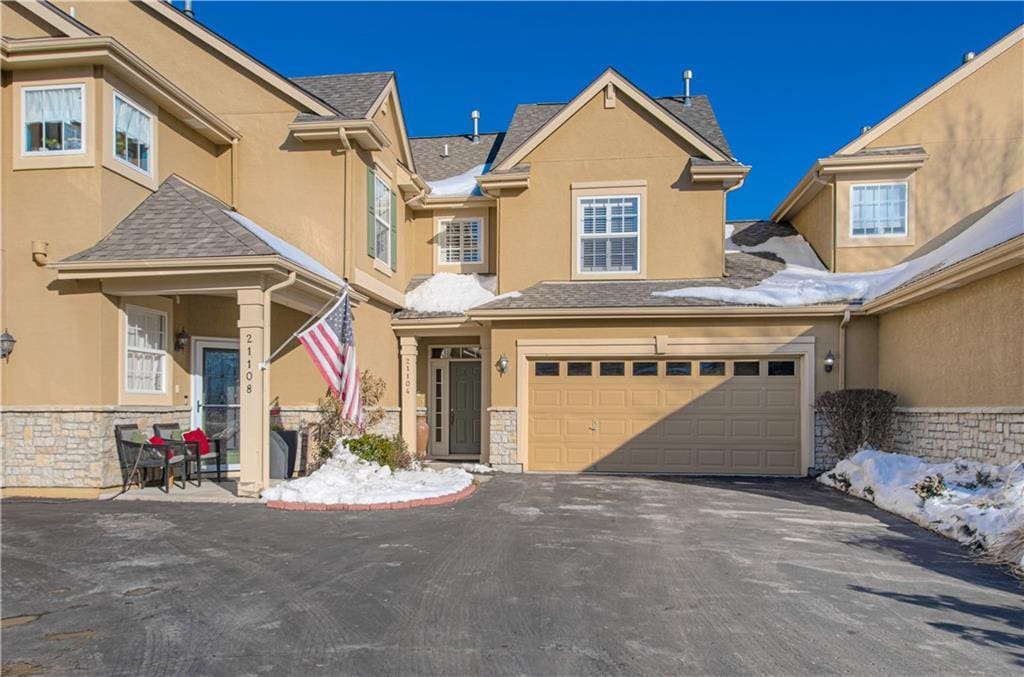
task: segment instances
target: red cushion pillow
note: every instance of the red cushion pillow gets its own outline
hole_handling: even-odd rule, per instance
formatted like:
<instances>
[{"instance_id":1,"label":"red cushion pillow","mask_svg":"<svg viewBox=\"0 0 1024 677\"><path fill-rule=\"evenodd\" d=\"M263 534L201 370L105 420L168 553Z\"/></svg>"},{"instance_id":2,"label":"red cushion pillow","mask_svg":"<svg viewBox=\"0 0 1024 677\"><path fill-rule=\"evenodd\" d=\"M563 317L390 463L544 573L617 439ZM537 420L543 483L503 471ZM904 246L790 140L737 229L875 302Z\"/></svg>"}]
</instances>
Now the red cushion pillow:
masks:
<instances>
[{"instance_id":1,"label":"red cushion pillow","mask_svg":"<svg viewBox=\"0 0 1024 677\"><path fill-rule=\"evenodd\" d=\"M166 441L158 436L154 436L149 439L149 443L155 445L159 445L161 446L166 445ZM169 458L173 457L173 450L169 446L166 450L166 453Z\"/></svg>"},{"instance_id":2,"label":"red cushion pillow","mask_svg":"<svg viewBox=\"0 0 1024 677\"><path fill-rule=\"evenodd\" d=\"M210 453L210 444L208 439L204 432L200 429L197 429L184 433L182 437L185 442L197 443L200 455L204 455Z\"/></svg>"}]
</instances>

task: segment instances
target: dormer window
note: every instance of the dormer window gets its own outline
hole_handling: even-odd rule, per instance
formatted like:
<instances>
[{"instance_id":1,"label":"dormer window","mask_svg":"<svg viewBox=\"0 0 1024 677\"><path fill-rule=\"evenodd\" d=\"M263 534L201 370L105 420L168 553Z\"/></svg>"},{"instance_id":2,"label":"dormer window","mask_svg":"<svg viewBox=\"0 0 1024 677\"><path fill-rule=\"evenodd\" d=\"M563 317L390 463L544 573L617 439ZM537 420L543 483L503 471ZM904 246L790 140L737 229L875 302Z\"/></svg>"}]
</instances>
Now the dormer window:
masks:
<instances>
[{"instance_id":1,"label":"dormer window","mask_svg":"<svg viewBox=\"0 0 1024 677\"><path fill-rule=\"evenodd\" d=\"M851 186L850 205L850 232L852 237L905 237L908 232L908 182L893 182L891 183L877 183L855 184Z\"/></svg>"},{"instance_id":2,"label":"dormer window","mask_svg":"<svg viewBox=\"0 0 1024 677\"><path fill-rule=\"evenodd\" d=\"M22 107L24 119L24 143L23 150L25 155L76 154L84 152L83 130L85 118L84 99L85 87L81 84L60 86L26 87L22 89Z\"/></svg>"},{"instance_id":3,"label":"dormer window","mask_svg":"<svg viewBox=\"0 0 1024 677\"><path fill-rule=\"evenodd\" d=\"M152 138L153 119L151 115L119 93L114 93L114 155L119 161L129 165L147 174L151 173L150 157Z\"/></svg>"},{"instance_id":4,"label":"dormer window","mask_svg":"<svg viewBox=\"0 0 1024 677\"><path fill-rule=\"evenodd\" d=\"M579 197L577 206L578 262L578 273L637 273L640 269L640 195L635 195Z\"/></svg>"}]
</instances>

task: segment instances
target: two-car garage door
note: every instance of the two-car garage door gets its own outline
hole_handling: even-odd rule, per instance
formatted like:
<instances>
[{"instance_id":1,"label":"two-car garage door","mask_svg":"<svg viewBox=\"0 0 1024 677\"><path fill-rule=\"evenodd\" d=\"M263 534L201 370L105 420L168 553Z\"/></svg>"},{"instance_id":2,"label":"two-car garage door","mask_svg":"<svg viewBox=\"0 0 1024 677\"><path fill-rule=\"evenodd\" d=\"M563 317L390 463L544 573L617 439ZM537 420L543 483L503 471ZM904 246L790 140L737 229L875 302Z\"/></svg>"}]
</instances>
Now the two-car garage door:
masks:
<instances>
[{"instance_id":1,"label":"two-car garage door","mask_svg":"<svg viewBox=\"0 0 1024 677\"><path fill-rule=\"evenodd\" d=\"M530 361L529 386L528 468L535 471L741 474L764 475L802 475L800 464L801 431L799 362L794 359L769 358L631 359L574 359Z\"/></svg>"}]
</instances>

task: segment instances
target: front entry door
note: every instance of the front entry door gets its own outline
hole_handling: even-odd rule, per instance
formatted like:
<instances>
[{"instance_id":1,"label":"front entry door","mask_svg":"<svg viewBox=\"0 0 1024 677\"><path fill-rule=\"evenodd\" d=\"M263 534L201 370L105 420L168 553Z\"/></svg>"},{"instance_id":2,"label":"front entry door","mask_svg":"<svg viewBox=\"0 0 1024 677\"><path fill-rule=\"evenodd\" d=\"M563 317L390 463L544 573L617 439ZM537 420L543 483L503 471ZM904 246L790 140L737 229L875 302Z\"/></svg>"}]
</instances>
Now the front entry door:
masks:
<instances>
[{"instance_id":1,"label":"front entry door","mask_svg":"<svg viewBox=\"0 0 1024 677\"><path fill-rule=\"evenodd\" d=\"M209 438L221 440L222 460L228 469L238 469L240 461L239 446L239 429L240 417L239 390L240 386L239 351L237 342L227 341L210 341L198 340L195 344L195 382L193 390L195 400L194 423L202 428Z\"/></svg>"},{"instance_id":2,"label":"front entry door","mask_svg":"<svg viewBox=\"0 0 1024 677\"><path fill-rule=\"evenodd\" d=\"M481 365L479 361L451 361L449 368L450 372L449 417L449 454L479 454L481 447L480 441L481 419Z\"/></svg>"}]
</instances>

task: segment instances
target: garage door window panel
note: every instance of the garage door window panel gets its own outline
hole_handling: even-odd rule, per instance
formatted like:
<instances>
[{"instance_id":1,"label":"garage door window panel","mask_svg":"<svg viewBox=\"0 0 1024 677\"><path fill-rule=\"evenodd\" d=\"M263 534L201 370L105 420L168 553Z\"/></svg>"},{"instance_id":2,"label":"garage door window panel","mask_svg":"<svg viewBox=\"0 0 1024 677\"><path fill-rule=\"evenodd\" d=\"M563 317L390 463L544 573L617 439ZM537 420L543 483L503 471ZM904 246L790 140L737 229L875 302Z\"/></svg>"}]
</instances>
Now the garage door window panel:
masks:
<instances>
[{"instance_id":1,"label":"garage door window panel","mask_svg":"<svg viewBox=\"0 0 1024 677\"><path fill-rule=\"evenodd\" d=\"M600 362L600 376L625 376L625 362Z\"/></svg>"},{"instance_id":2,"label":"garage door window panel","mask_svg":"<svg viewBox=\"0 0 1024 677\"><path fill-rule=\"evenodd\" d=\"M667 362L666 367L666 376L691 376L692 372L692 362Z\"/></svg>"},{"instance_id":3,"label":"garage door window panel","mask_svg":"<svg viewBox=\"0 0 1024 677\"><path fill-rule=\"evenodd\" d=\"M560 372L560 364L557 362L537 362L535 365L535 376L559 376Z\"/></svg>"},{"instance_id":4,"label":"garage door window panel","mask_svg":"<svg viewBox=\"0 0 1024 677\"><path fill-rule=\"evenodd\" d=\"M733 363L733 372L734 376L760 376L760 361L737 361Z\"/></svg>"},{"instance_id":5,"label":"garage door window panel","mask_svg":"<svg viewBox=\"0 0 1024 677\"><path fill-rule=\"evenodd\" d=\"M796 372L795 369L795 362L791 360L785 361L768 361L768 376L794 376Z\"/></svg>"},{"instance_id":6,"label":"garage door window panel","mask_svg":"<svg viewBox=\"0 0 1024 677\"><path fill-rule=\"evenodd\" d=\"M658 376L658 362L632 362L632 372L633 376L641 377L646 376Z\"/></svg>"},{"instance_id":7,"label":"garage door window panel","mask_svg":"<svg viewBox=\"0 0 1024 677\"><path fill-rule=\"evenodd\" d=\"M700 376L723 376L726 374L725 361L702 361L700 364Z\"/></svg>"},{"instance_id":8,"label":"garage door window panel","mask_svg":"<svg viewBox=\"0 0 1024 677\"><path fill-rule=\"evenodd\" d=\"M592 376L592 362L567 362L567 376Z\"/></svg>"}]
</instances>

